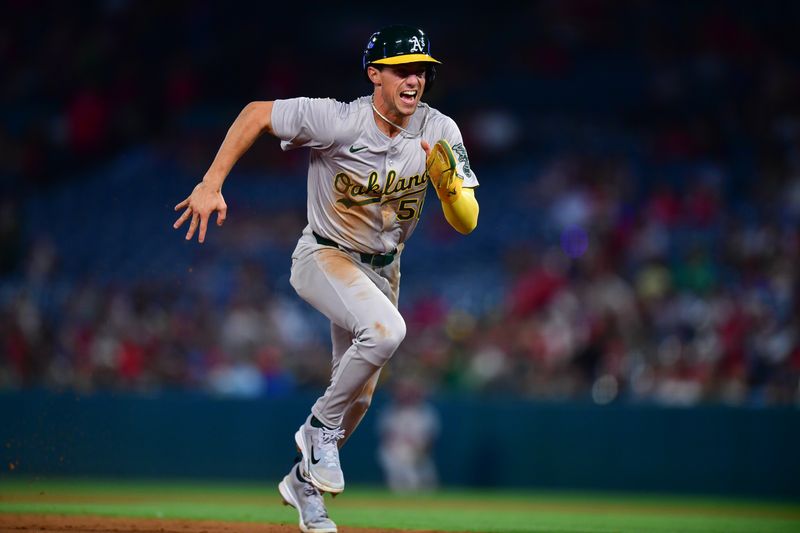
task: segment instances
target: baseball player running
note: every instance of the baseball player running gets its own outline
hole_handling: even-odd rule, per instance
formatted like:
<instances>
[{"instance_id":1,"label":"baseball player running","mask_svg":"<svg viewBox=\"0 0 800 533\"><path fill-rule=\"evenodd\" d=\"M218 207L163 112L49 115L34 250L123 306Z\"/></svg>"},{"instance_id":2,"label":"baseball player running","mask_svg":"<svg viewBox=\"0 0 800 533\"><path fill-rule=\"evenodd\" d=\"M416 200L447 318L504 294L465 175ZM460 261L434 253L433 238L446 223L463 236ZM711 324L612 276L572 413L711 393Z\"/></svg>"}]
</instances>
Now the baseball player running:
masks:
<instances>
[{"instance_id":1,"label":"baseball player running","mask_svg":"<svg viewBox=\"0 0 800 533\"><path fill-rule=\"evenodd\" d=\"M305 532L336 532L336 525L328 516L321 493L341 493L345 486L338 450L353 433L369 406L381 371L405 336L406 326L398 310L401 253L420 217L429 181L439 198L446 220L460 233L467 234L476 227L479 208L473 191L478 183L469 163L460 132L454 121L421 101L434 82L438 61L431 56L429 39L422 30L407 26L389 26L372 35L363 53L362 71L373 87L372 94L347 103L326 99L299 98L249 103L234 121L208 171L189 196L174 208L183 212L173 225L176 229L191 218L186 237L189 241L199 229L198 242L204 242L210 215L217 211L217 224L222 226L228 210L220 189L232 167L260 135L267 132L279 138L283 150L310 147L307 212L308 222L293 253L290 282L299 295L331 320L332 364L330 384L293 437L301 455L278 486L284 501L298 510L300 529Z\"/></svg>"}]
</instances>

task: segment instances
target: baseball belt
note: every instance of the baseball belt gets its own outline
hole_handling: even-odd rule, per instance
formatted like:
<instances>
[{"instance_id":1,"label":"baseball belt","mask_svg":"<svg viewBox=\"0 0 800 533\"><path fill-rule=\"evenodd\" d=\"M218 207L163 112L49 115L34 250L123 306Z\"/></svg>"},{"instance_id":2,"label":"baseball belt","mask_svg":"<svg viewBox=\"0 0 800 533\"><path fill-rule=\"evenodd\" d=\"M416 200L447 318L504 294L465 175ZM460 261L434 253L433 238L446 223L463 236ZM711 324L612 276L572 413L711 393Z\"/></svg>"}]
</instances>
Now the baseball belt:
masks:
<instances>
[{"instance_id":1,"label":"baseball belt","mask_svg":"<svg viewBox=\"0 0 800 533\"><path fill-rule=\"evenodd\" d=\"M318 244L338 248L344 251L358 253L360 254L361 262L368 264L373 267L384 267L392 263L395 257L397 251L396 249L386 254L372 254L356 252L343 247L334 241L321 236L312 231L313 234Z\"/></svg>"}]
</instances>

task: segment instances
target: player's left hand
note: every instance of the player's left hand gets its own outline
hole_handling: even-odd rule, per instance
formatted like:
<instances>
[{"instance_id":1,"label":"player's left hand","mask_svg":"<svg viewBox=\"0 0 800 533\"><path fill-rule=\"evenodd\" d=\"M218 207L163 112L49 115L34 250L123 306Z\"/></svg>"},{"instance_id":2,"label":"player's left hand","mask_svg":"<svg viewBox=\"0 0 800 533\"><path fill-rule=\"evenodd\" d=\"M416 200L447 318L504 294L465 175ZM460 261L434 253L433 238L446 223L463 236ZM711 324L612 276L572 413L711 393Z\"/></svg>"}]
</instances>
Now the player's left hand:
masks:
<instances>
[{"instance_id":1,"label":"player's left hand","mask_svg":"<svg viewBox=\"0 0 800 533\"><path fill-rule=\"evenodd\" d=\"M446 140L442 139L435 143L433 148L425 141L421 140L421 146L426 154L426 175L429 181L434 188L441 202L448 204L452 204L460 197L463 179L457 174L456 159L449 144Z\"/></svg>"},{"instance_id":2,"label":"player's left hand","mask_svg":"<svg viewBox=\"0 0 800 533\"><path fill-rule=\"evenodd\" d=\"M185 210L172 226L177 230L190 216L192 219L185 238L190 241L199 225L198 243L204 243L209 218L213 212L217 211L217 225L222 226L225 220L227 212L227 206L221 192L213 188L206 183L201 181L187 198L175 206L175 211Z\"/></svg>"}]
</instances>

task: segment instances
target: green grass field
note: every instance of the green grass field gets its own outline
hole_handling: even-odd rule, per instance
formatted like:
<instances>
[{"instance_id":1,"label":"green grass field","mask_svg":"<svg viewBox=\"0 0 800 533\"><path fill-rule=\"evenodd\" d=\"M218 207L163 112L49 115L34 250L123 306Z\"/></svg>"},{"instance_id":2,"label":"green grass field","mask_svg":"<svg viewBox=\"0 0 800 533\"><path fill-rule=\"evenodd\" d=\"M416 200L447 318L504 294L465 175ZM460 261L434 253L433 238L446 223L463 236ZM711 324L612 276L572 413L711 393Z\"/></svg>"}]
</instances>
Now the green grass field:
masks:
<instances>
[{"instance_id":1,"label":"green grass field","mask_svg":"<svg viewBox=\"0 0 800 533\"><path fill-rule=\"evenodd\" d=\"M353 487L333 501L327 498L330 515L341 526L354 526L403 529L490 532L721 532L800 532L800 503L754 501L698 497L517 491L465 491L445 490L431 494L395 495L384 490ZM0 480L0 512L200 519L247 522L296 524L295 511L282 505L274 485L167 482L124 482L13 480Z\"/></svg>"}]
</instances>

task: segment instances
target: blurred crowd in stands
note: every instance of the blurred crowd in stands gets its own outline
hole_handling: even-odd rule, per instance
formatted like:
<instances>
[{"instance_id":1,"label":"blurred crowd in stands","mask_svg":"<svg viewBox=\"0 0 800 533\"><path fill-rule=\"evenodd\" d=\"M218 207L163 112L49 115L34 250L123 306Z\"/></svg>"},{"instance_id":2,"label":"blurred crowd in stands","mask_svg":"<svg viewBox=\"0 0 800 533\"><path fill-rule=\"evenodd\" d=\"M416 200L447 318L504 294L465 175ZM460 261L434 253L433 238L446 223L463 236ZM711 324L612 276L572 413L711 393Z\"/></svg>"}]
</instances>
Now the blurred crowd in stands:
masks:
<instances>
[{"instance_id":1,"label":"blurred crowd in stands","mask_svg":"<svg viewBox=\"0 0 800 533\"><path fill-rule=\"evenodd\" d=\"M436 289L443 272L417 272L406 258L400 308L409 326L408 335L385 372L385 380L413 378L433 392L510 394L537 399L648 402L686 406L705 402L744 405L800 404L800 94L800 43L794 35L800 8L791 2L709 2L663 3L577 1L531 3L504 34L473 33L504 53L491 53L449 27L428 28L446 61L432 103L455 118L462 127L480 185L481 220L475 234L457 242L460 256L480 257L496 277L447 261L458 282L444 290L414 290L425 279ZM202 269L235 262L223 288L210 292L203 276L103 279L64 268L73 249L31 225L37 202L59 187L75 188L117 158L141 146L166 161L179 156L188 176L207 165L237 109L250 100L303 95L351 98L366 92L356 69L363 39L379 24L360 14L312 38L280 28L266 39L263 19L225 13L214 2L157 4L111 1L75 6L53 2L48 25L32 17L29 4L12 2L0 32L0 55L6 80L0 88L0 390L42 386L79 391L187 389L237 396L281 395L326 385L330 347L324 319L276 280L280 273L223 245L201 260ZM257 149L242 165L269 182L271 172L293 173L297 187L304 187L304 159L272 148ZM247 229L264 247L303 228L303 204L277 227L267 214L253 218ZM408 244L434 253L441 229L439 208L429 201L423 226ZM106 224L101 204L81 228L74 220L50 220L78 234L93 225L124 236L140 212L121 217L123 224ZM451 294L483 290L489 281L500 296L467 307ZM320 54L324 35L335 31L344 37L310 70L309 54ZM235 232L234 219L218 232ZM169 197L158 208L182 199Z\"/></svg>"}]
</instances>

